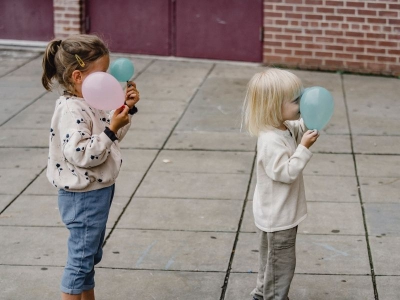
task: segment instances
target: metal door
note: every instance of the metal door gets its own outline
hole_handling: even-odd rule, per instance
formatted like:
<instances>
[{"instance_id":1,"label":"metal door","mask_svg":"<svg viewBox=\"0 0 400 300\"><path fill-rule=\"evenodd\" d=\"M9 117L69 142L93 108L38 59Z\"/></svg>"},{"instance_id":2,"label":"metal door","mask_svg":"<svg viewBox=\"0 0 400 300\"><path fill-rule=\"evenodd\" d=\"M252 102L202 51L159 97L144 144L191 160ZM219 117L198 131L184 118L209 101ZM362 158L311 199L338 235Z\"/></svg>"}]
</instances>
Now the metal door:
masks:
<instances>
[{"instance_id":1,"label":"metal door","mask_svg":"<svg viewBox=\"0 0 400 300\"><path fill-rule=\"evenodd\" d=\"M159 55L170 55L170 0L100 0L87 0L88 28L88 32L97 34L107 42L111 50L117 52Z\"/></svg>"},{"instance_id":2,"label":"metal door","mask_svg":"<svg viewBox=\"0 0 400 300\"><path fill-rule=\"evenodd\" d=\"M47 41L53 38L54 36L53 0L34 0L36 1L28 0L0 0L0 39L34 40L38 41Z\"/></svg>"},{"instance_id":3,"label":"metal door","mask_svg":"<svg viewBox=\"0 0 400 300\"><path fill-rule=\"evenodd\" d=\"M176 32L176 56L202 58L231 60L260 62L262 59L262 45L261 36L263 20L263 4L261 0L176 0L176 12L175 16Z\"/></svg>"}]
</instances>

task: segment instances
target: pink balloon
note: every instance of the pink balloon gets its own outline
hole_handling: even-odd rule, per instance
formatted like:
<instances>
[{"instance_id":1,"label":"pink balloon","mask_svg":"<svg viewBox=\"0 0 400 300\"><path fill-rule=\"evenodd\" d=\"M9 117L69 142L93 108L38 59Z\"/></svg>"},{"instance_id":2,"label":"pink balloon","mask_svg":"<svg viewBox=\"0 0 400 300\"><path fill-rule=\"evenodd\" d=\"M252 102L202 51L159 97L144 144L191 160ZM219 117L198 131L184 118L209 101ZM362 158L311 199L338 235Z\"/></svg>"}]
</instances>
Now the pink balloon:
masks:
<instances>
[{"instance_id":1,"label":"pink balloon","mask_svg":"<svg viewBox=\"0 0 400 300\"><path fill-rule=\"evenodd\" d=\"M120 107L124 104L125 100L125 95L123 90L119 82L111 75L107 73L103 72L95 72L88 75L83 82L82 87L82 91L83 97L90 106L102 110L109 110L116 109Z\"/></svg>"}]
</instances>

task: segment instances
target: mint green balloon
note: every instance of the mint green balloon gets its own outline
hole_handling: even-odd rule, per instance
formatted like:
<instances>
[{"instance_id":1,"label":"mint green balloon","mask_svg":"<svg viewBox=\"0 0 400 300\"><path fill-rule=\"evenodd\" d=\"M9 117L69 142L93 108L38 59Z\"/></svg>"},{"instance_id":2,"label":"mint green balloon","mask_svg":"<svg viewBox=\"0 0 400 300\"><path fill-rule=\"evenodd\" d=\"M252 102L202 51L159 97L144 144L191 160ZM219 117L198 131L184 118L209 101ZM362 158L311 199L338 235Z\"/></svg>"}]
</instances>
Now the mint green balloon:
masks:
<instances>
[{"instance_id":1,"label":"mint green balloon","mask_svg":"<svg viewBox=\"0 0 400 300\"><path fill-rule=\"evenodd\" d=\"M306 126L310 129L322 130L326 126L330 120L333 114L334 108L334 103L332 95L329 91L322 87L315 86L315 87L306 88L303 94L300 99L300 112Z\"/></svg>"},{"instance_id":2,"label":"mint green balloon","mask_svg":"<svg viewBox=\"0 0 400 300\"><path fill-rule=\"evenodd\" d=\"M130 59L124 58L119 58L112 63L110 67L110 74L116 78L119 82L124 82L129 81L132 77L134 73L134 68L133 64Z\"/></svg>"}]
</instances>

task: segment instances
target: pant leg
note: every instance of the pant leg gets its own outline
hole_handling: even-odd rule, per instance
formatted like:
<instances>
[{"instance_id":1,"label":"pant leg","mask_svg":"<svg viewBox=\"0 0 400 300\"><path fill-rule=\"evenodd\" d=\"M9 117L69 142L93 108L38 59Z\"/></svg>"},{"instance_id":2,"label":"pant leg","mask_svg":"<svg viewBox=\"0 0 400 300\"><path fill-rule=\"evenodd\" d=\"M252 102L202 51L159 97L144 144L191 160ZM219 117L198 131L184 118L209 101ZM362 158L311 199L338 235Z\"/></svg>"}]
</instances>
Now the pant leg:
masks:
<instances>
[{"instance_id":1,"label":"pant leg","mask_svg":"<svg viewBox=\"0 0 400 300\"><path fill-rule=\"evenodd\" d=\"M79 294L86 290L94 289L94 265L95 257L98 252L99 247L104 239L104 232L110 208L110 200L114 186L98 190L80 193L75 193L64 191L60 191L59 196L59 203L60 213L64 223L70 232L70 236L68 240L68 257L61 284L61 290L66 293L71 294ZM101 257L96 259L99 261Z\"/></svg>"},{"instance_id":2,"label":"pant leg","mask_svg":"<svg viewBox=\"0 0 400 300\"><path fill-rule=\"evenodd\" d=\"M295 242L296 242L297 227L287 230L269 233L263 232L259 232L259 271L257 279L257 285L252 294L256 299L273 300L287 300L291 282L293 278L296 264Z\"/></svg>"}]
</instances>

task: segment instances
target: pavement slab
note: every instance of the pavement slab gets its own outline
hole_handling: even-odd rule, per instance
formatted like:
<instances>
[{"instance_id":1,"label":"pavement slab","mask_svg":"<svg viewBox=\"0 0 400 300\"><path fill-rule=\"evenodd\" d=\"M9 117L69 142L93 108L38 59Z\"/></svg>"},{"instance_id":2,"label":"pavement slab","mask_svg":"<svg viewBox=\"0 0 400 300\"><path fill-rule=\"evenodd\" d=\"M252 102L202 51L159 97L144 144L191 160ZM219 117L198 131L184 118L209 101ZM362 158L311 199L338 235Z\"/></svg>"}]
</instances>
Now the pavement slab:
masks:
<instances>
[{"instance_id":1,"label":"pavement slab","mask_svg":"<svg viewBox=\"0 0 400 300\"><path fill-rule=\"evenodd\" d=\"M254 287L258 268L258 245L252 211L252 202L256 181L255 159L257 139L241 130L241 111L248 81L254 74L267 68L260 64L111 54L111 62L120 57L129 57L135 65L134 79L140 92L139 113L133 116L131 128L121 144L123 161L107 226L104 256L96 271L96 299L147 299L246 300ZM308 217L299 227L297 242L297 267L289 297L296 300L350 300L355 299L398 300L399 267L400 175L399 171L400 139L397 130L400 112L398 101L400 87L398 79L392 78L297 70L290 70L301 78L305 87L320 86L327 88L334 97L335 105L333 117L311 149L313 157L303 172L308 204ZM66 257L68 232L61 222L57 207L57 191L46 179L46 169L50 118L62 89L57 87L51 92L45 91L40 82L42 53L31 51L0 50L0 190L0 299L56 299L60 297L59 283Z\"/></svg>"}]
</instances>

